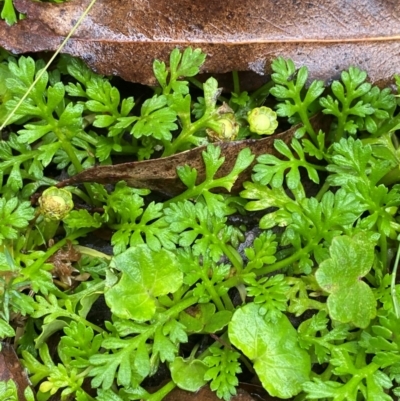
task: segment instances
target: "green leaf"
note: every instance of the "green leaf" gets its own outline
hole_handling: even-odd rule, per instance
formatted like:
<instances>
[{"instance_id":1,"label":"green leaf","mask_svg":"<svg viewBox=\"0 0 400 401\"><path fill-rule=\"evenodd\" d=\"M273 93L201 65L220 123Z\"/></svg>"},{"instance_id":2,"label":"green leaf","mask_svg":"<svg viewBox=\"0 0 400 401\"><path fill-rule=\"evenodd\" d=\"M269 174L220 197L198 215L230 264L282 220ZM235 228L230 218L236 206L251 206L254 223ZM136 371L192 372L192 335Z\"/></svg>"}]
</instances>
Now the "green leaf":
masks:
<instances>
[{"instance_id":1,"label":"green leaf","mask_svg":"<svg viewBox=\"0 0 400 401\"><path fill-rule=\"evenodd\" d=\"M188 46L182 54L178 48L175 48L170 55L170 66L169 71L164 62L157 60L154 61L153 66L153 71L155 76L163 90L163 94L169 95L171 91L184 95L188 94L189 90L187 81L179 81L179 78L186 77L191 77L198 74L201 65L204 63L206 55L199 49L194 50ZM168 83L168 74L170 78Z\"/></svg>"},{"instance_id":2,"label":"green leaf","mask_svg":"<svg viewBox=\"0 0 400 401\"><path fill-rule=\"evenodd\" d=\"M69 326L68 325L67 321L55 319L43 325L41 329L41 333L35 340L35 344L37 348L38 348L47 341L50 336L64 328L65 326Z\"/></svg>"},{"instance_id":3,"label":"green leaf","mask_svg":"<svg viewBox=\"0 0 400 401\"><path fill-rule=\"evenodd\" d=\"M141 111L141 117L139 118L131 131L135 138L140 138L143 136L151 136L156 139L169 141L173 138L171 132L179 128L175 122L177 118L176 112L169 107L166 107L167 103L167 98L163 95L159 96L155 95L143 103Z\"/></svg>"},{"instance_id":4,"label":"green leaf","mask_svg":"<svg viewBox=\"0 0 400 401\"><path fill-rule=\"evenodd\" d=\"M17 198L13 198L7 201L6 199L2 198L0 200L0 246L5 239L16 239L18 234L18 230L27 227L29 223L29 221L33 219L34 215L34 209L31 207L30 202L21 202L20 204Z\"/></svg>"},{"instance_id":5,"label":"green leaf","mask_svg":"<svg viewBox=\"0 0 400 401\"><path fill-rule=\"evenodd\" d=\"M146 242L152 250L157 251L163 247L169 250L173 250L177 241L177 235L173 233L169 229L168 225L163 218L163 204L151 202L143 211L144 199L134 189L127 187L124 182L120 182L116 187L114 192L107 198L107 212L115 216L114 221L110 226L115 232L112 237L111 243L114 247L114 254L118 254L127 249L128 245L132 247ZM141 194L147 194L147 192Z\"/></svg>"},{"instance_id":6,"label":"green leaf","mask_svg":"<svg viewBox=\"0 0 400 401\"><path fill-rule=\"evenodd\" d=\"M172 379L176 385L180 388L191 392L195 392L199 390L202 386L206 384L206 380L204 378L205 373L208 368L204 362L197 359L192 360L190 359L185 360L181 357L176 357L169 367L171 372Z\"/></svg>"},{"instance_id":7,"label":"green leaf","mask_svg":"<svg viewBox=\"0 0 400 401\"><path fill-rule=\"evenodd\" d=\"M266 185L270 184L274 188L281 187L283 184L283 178L286 174L286 183L290 189L295 189L301 184L299 167L305 168L310 179L317 184L319 183L319 178L318 173L314 166L305 159L304 151L299 141L295 137L292 141L291 146L297 154L298 158L294 156L290 148L281 140L275 140L274 145L275 149L289 160L281 160L271 154L265 154L257 158L258 163L254 168L254 181Z\"/></svg>"},{"instance_id":8,"label":"green leaf","mask_svg":"<svg viewBox=\"0 0 400 401\"><path fill-rule=\"evenodd\" d=\"M0 15L2 19L6 20L6 21L8 25L12 25L16 23L17 22L17 18L15 10L13 5L13 1L11 0L4 0L4 4Z\"/></svg>"},{"instance_id":9,"label":"green leaf","mask_svg":"<svg viewBox=\"0 0 400 401\"><path fill-rule=\"evenodd\" d=\"M372 84L365 82L367 74L355 67L350 67L348 71L342 72L341 77L342 82L334 81L331 86L332 91L334 96L329 95L320 99L320 103L323 108L323 113L334 115L338 120L338 125L336 135L336 140L340 140L346 132L352 135L356 135L357 129L364 127L362 120L356 119L361 117L363 119L368 116L373 115L376 111L374 107L369 103L373 98L364 97L371 89ZM373 132L376 129L372 128Z\"/></svg>"},{"instance_id":10,"label":"green leaf","mask_svg":"<svg viewBox=\"0 0 400 401\"><path fill-rule=\"evenodd\" d=\"M99 351L103 337L99 334L94 335L93 329L80 322L71 321L70 323L64 325L64 336L62 336L58 347L59 354L64 363L76 368L80 368L85 369L89 366L91 366L89 359L92 355L96 355Z\"/></svg>"},{"instance_id":11,"label":"green leaf","mask_svg":"<svg viewBox=\"0 0 400 401\"><path fill-rule=\"evenodd\" d=\"M270 277L265 277L256 279L254 275L248 276L244 278L245 284L246 282L247 295L254 298L253 302L260 306L259 313L264 316L267 323L271 322L274 323L279 319L282 313L287 310L287 298L286 294L290 287L286 282L284 276L280 274Z\"/></svg>"},{"instance_id":12,"label":"green leaf","mask_svg":"<svg viewBox=\"0 0 400 401\"><path fill-rule=\"evenodd\" d=\"M3 319L0 318L0 338L3 339L7 338L8 337L13 337L15 336L15 332L11 325Z\"/></svg>"},{"instance_id":13,"label":"green leaf","mask_svg":"<svg viewBox=\"0 0 400 401\"><path fill-rule=\"evenodd\" d=\"M178 244L183 247L192 246L193 254L196 256L209 254L214 261L218 261L224 252L225 246L229 243L235 246L239 243L241 236L240 230L235 227L226 224L226 216L213 215L207 206L199 202L195 204L188 201L172 203L164 210L165 216L165 221L169 224L169 228L173 233L177 233L179 237Z\"/></svg>"},{"instance_id":14,"label":"green leaf","mask_svg":"<svg viewBox=\"0 0 400 401\"><path fill-rule=\"evenodd\" d=\"M102 224L102 220L103 220L102 216L98 213L90 214L86 209L81 209L79 210L74 210L69 213L66 218L63 219L67 226L71 228L79 228L88 227L99 228Z\"/></svg>"},{"instance_id":15,"label":"green leaf","mask_svg":"<svg viewBox=\"0 0 400 401\"><path fill-rule=\"evenodd\" d=\"M106 301L112 312L118 317L128 319L133 319L139 321L145 321L152 318L156 310L156 306L155 297L172 293L179 289L183 282L183 275L179 268L177 260L174 254L162 248L159 252L152 251L145 245L138 245L113 258L111 265L122 272L122 276L119 282L109 289L105 294Z\"/></svg>"},{"instance_id":16,"label":"green leaf","mask_svg":"<svg viewBox=\"0 0 400 401\"><path fill-rule=\"evenodd\" d=\"M330 294L327 301L328 310L332 319L345 323L352 322L355 326L363 328L367 327L376 314L376 301L371 288L367 283L361 280L371 270L374 260L374 254L375 240L368 233L362 232L352 238L347 236L340 236L333 239L329 249L331 258L321 263L315 275L318 283L322 289Z\"/></svg>"},{"instance_id":17,"label":"green leaf","mask_svg":"<svg viewBox=\"0 0 400 401\"><path fill-rule=\"evenodd\" d=\"M246 271L250 271L254 269L259 269L266 264L273 264L276 260L275 254L276 254L278 242L276 240L276 235L272 231L268 231L260 234L254 241L252 247L247 248L243 249L248 260L248 263L246 267Z\"/></svg>"},{"instance_id":18,"label":"green leaf","mask_svg":"<svg viewBox=\"0 0 400 401\"><path fill-rule=\"evenodd\" d=\"M270 89L270 93L281 101L277 106L277 112L278 116L285 116L289 117L289 122L294 123L301 121L307 128L308 133L314 137L315 135L308 118L317 111L315 104L317 100L324 90L324 85L323 81L313 81L308 90L304 91L308 75L307 67L302 67L297 70L292 60L286 60L279 57L273 61L271 66L273 71L272 78L276 85Z\"/></svg>"},{"instance_id":19,"label":"green leaf","mask_svg":"<svg viewBox=\"0 0 400 401\"><path fill-rule=\"evenodd\" d=\"M207 79L203 86L204 93L204 97L206 112L210 113L214 111L218 96L220 95L220 90L218 90L218 83L216 79L211 77Z\"/></svg>"},{"instance_id":20,"label":"green leaf","mask_svg":"<svg viewBox=\"0 0 400 401\"><path fill-rule=\"evenodd\" d=\"M242 372L238 361L240 354L233 350L226 347L222 348L222 349L212 345L209 349L211 356L207 356L204 360L204 362L209 368L203 377L207 380L211 380L210 386L211 390L215 391L218 397L222 398L226 401L230 400L232 395L236 395L236 387L238 384L237 374Z\"/></svg>"},{"instance_id":21,"label":"green leaf","mask_svg":"<svg viewBox=\"0 0 400 401\"><path fill-rule=\"evenodd\" d=\"M275 323L267 323L260 313L260 307L252 302L236 310L229 326L229 337L232 344L241 350L248 358L254 362L254 368L263 385L270 395L282 398L289 398L297 394L302 390L301 385L308 380L311 369L310 358L307 352L301 349L298 343L297 333L286 316L282 315Z\"/></svg>"},{"instance_id":22,"label":"green leaf","mask_svg":"<svg viewBox=\"0 0 400 401\"><path fill-rule=\"evenodd\" d=\"M227 310L215 312L216 308L214 304L208 303L196 305L185 311L181 312L178 320L186 327L186 331L196 333L214 333L224 328L230 321L232 317L232 312Z\"/></svg>"},{"instance_id":23,"label":"green leaf","mask_svg":"<svg viewBox=\"0 0 400 401\"><path fill-rule=\"evenodd\" d=\"M172 53L179 49L174 50L171 54L171 70L175 70L175 73L177 76L190 77L194 76L199 73L200 66L205 62L206 54L202 52L199 48L193 50L191 47L187 47L183 53L180 64L178 68L177 63L173 63L174 56Z\"/></svg>"}]
</instances>

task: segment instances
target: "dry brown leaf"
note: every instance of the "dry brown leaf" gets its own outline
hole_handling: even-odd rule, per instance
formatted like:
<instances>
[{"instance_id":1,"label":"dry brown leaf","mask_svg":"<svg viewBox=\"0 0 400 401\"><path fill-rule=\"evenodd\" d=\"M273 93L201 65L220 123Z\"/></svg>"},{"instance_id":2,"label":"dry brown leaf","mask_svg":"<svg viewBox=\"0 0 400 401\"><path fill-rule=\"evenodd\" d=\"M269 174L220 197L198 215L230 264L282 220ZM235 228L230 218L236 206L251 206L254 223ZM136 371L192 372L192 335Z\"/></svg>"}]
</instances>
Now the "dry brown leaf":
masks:
<instances>
[{"instance_id":1,"label":"dry brown leaf","mask_svg":"<svg viewBox=\"0 0 400 401\"><path fill-rule=\"evenodd\" d=\"M312 79L331 79L352 65L367 71L373 82L388 80L400 70L400 2L396 0L320 0L316 1L270 0L205 0L196 2L191 0L138 0L132 1L110 0L98 0L89 15L66 46L64 52L81 57L99 73L118 75L129 81L153 84L152 61L157 58L166 60L173 47L200 47L208 56L202 72L219 73L235 70L242 71L253 71L262 75L269 72L271 60L279 56L293 59L298 66L307 65ZM61 4L43 3L26 0L15 0L17 10L28 15L26 19L11 27L0 20L0 46L17 53L56 49L88 5L89 0L75 0Z\"/></svg>"},{"instance_id":2,"label":"dry brown leaf","mask_svg":"<svg viewBox=\"0 0 400 401\"><path fill-rule=\"evenodd\" d=\"M164 401L220 401L220 398L207 386L203 386L197 393L193 393L183 390L176 388L169 393L164 399ZM249 395L246 391L239 389L236 395L231 397L231 401L256 401L256 399Z\"/></svg>"},{"instance_id":3,"label":"dry brown leaf","mask_svg":"<svg viewBox=\"0 0 400 401\"><path fill-rule=\"evenodd\" d=\"M215 392L214 392L206 385L201 388L198 392L192 393L175 387L162 401L220 401ZM240 382L237 390L237 394L231 397L231 401L278 401L278 398L270 396L262 386Z\"/></svg>"},{"instance_id":4,"label":"dry brown leaf","mask_svg":"<svg viewBox=\"0 0 400 401\"><path fill-rule=\"evenodd\" d=\"M182 193L186 188L175 172L177 167L187 165L198 170L198 183L205 180L205 168L202 157L202 152L206 150L206 146L202 146L175 155L163 158L104 166L93 167L61 182L59 186L63 186L85 182L93 182L105 184L112 184L122 180L126 181L128 185L138 188L146 188L172 196ZM279 157L279 153L273 148L274 139L281 139L287 143L291 141L298 125L284 132L258 140L248 140L218 143L221 149L221 156L225 156L225 162L217 172L216 177L226 176L232 169L240 151L247 147L257 156L268 152ZM315 132L321 129L326 131L326 125L331 119L319 114L310 120ZM255 162L240 175L231 192L235 193L240 190L243 182L250 179L252 168Z\"/></svg>"},{"instance_id":5,"label":"dry brown leaf","mask_svg":"<svg viewBox=\"0 0 400 401\"><path fill-rule=\"evenodd\" d=\"M27 375L20 363L14 349L10 344L2 342L1 344L0 359L0 381L5 381L12 380L17 384L18 395L19 401L25 401L24 391L29 385L29 380Z\"/></svg>"}]
</instances>

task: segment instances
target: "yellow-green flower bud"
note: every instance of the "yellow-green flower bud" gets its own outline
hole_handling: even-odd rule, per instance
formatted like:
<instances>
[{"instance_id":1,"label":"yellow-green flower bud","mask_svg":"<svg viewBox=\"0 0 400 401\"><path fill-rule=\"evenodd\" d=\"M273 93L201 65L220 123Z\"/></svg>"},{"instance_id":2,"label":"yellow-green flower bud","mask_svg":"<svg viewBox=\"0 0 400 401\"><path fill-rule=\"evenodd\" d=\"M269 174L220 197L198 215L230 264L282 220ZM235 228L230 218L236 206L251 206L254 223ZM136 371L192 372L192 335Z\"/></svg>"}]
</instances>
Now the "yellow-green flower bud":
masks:
<instances>
[{"instance_id":1,"label":"yellow-green flower bud","mask_svg":"<svg viewBox=\"0 0 400 401\"><path fill-rule=\"evenodd\" d=\"M209 138L213 141L234 141L238 135L239 129L239 125L236 120L232 109L225 103L219 107L216 114L214 118L207 123L208 128L206 131Z\"/></svg>"},{"instance_id":2,"label":"yellow-green flower bud","mask_svg":"<svg viewBox=\"0 0 400 401\"><path fill-rule=\"evenodd\" d=\"M67 216L74 206L72 199L72 194L68 191L64 189L60 189L55 187L50 187L44 191L41 197L39 198L40 212L47 220L61 220Z\"/></svg>"},{"instance_id":3,"label":"yellow-green flower bud","mask_svg":"<svg viewBox=\"0 0 400 401\"><path fill-rule=\"evenodd\" d=\"M248 112L248 121L250 126L249 128L251 132L256 133L260 135L269 135L273 134L278 126L277 118L277 114L271 109L267 107L263 106L261 107L255 108Z\"/></svg>"}]
</instances>

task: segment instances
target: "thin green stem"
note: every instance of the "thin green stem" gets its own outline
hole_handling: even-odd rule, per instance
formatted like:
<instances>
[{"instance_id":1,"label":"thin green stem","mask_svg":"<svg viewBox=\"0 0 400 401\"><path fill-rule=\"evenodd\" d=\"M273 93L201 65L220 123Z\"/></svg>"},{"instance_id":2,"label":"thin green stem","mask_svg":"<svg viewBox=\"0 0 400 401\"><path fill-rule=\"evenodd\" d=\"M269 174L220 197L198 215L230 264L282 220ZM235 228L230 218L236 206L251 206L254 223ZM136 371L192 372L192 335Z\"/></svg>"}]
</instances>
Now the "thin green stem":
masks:
<instances>
[{"instance_id":1,"label":"thin green stem","mask_svg":"<svg viewBox=\"0 0 400 401\"><path fill-rule=\"evenodd\" d=\"M152 401L160 401L164 399L176 386L176 384L171 380L165 385L157 391L149 396L149 397L144 398L145 400Z\"/></svg>"},{"instance_id":2,"label":"thin green stem","mask_svg":"<svg viewBox=\"0 0 400 401\"><path fill-rule=\"evenodd\" d=\"M90 135L83 131L76 133L76 137L83 140L88 143L94 146L97 146L98 142L98 140Z\"/></svg>"},{"instance_id":3,"label":"thin green stem","mask_svg":"<svg viewBox=\"0 0 400 401\"><path fill-rule=\"evenodd\" d=\"M315 198L320 202L324 194L329 190L330 186L330 185L328 181L325 181L321 188L319 190Z\"/></svg>"},{"instance_id":4,"label":"thin green stem","mask_svg":"<svg viewBox=\"0 0 400 401\"><path fill-rule=\"evenodd\" d=\"M211 178L207 179L200 184L192 188L188 189L180 194L164 202L164 207L165 207L172 203L176 203L188 199L194 199L201 195L204 191L209 191L214 188L223 187L227 180L228 176L218 178Z\"/></svg>"},{"instance_id":5,"label":"thin green stem","mask_svg":"<svg viewBox=\"0 0 400 401\"><path fill-rule=\"evenodd\" d=\"M68 241L72 241L76 239L89 233L93 229L86 229L79 230L73 233L59 241L47 250L42 257L38 258L33 264L29 266L24 269L24 275L32 277L36 272L42 268L42 267L50 257L65 245L66 245Z\"/></svg>"},{"instance_id":6,"label":"thin green stem","mask_svg":"<svg viewBox=\"0 0 400 401\"><path fill-rule=\"evenodd\" d=\"M396 314L396 318L399 319L400 315L400 308L399 301L397 296L396 287L396 279L398 266L400 258L400 242L399 242L396 256L392 273L391 278L391 295L395 313ZM398 242L400 238L400 234L398 237Z\"/></svg>"},{"instance_id":7,"label":"thin green stem","mask_svg":"<svg viewBox=\"0 0 400 401\"><path fill-rule=\"evenodd\" d=\"M320 377L323 381L327 381L330 380L331 376L332 376L332 372L334 368L330 363L327 368L320 376Z\"/></svg>"},{"instance_id":8,"label":"thin green stem","mask_svg":"<svg viewBox=\"0 0 400 401\"><path fill-rule=\"evenodd\" d=\"M243 261L240 256L235 249L226 244L219 240L219 244L223 252L228 258L234 267L235 267L237 274L241 274L243 267Z\"/></svg>"},{"instance_id":9,"label":"thin green stem","mask_svg":"<svg viewBox=\"0 0 400 401\"><path fill-rule=\"evenodd\" d=\"M193 85L198 88L198 89L203 90L203 83L198 80L197 78L193 77L186 77L187 81L188 81Z\"/></svg>"},{"instance_id":10,"label":"thin green stem","mask_svg":"<svg viewBox=\"0 0 400 401\"><path fill-rule=\"evenodd\" d=\"M310 122L309 117L305 109L300 109L298 112L302 122L305 126L306 130L310 137L312 141L315 145L319 145L318 144L317 136L313 127L311 123ZM298 101L301 102L300 96L298 94Z\"/></svg>"},{"instance_id":11,"label":"thin green stem","mask_svg":"<svg viewBox=\"0 0 400 401\"><path fill-rule=\"evenodd\" d=\"M260 103L260 100L257 98L261 97L261 96L266 98L269 94L269 90L273 87L274 83L273 81L269 81L262 86L250 95L250 99L254 100L252 101L257 101L257 103Z\"/></svg>"},{"instance_id":12,"label":"thin green stem","mask_svg":"<svg viewBox=\"0 0 400 401\"><path fill-rule=\"evenodd\" d=\"M58 126L58 121L53 118L51 122L49 121L52 127L53 132L55 133L58 139L61 143L61 145L63 149L67 154L69 159L73 165L77 173L78 173L84 170L76 154L76 151L70 142L61 131L59 127Z\"/></svg>"},{"instance_id":13,"label":"thin green stem","mask_svg":"<svg viewBox=\"0 0 400 401\"><path fill-rule=\"evenodd\" d=\"M40 150L31 150L19 155L10 157L10 160L3 161L0 163L0 167L2 171L5 171L7 168L12 167L16 164L20 164L30 159L32 159L36 156L40 154Z\"/></svg>"},{"instance_id":14,"label":"thin green stem","mask_svg":"<svg viewBox=\"0 0 400 401\"><path fill-rule=\"evenodd\" d=\"M314 241L310 243L305 247L299 250L290 256L277 262L273 264L257 270L257 275L259 276L274 272L278 270L286 267L300 259L303 256L309 254L309 253L314 247L316 242Z\"/></svg>"},{"instance_id":15,"label":"thin green stem","mask_svg":"<svg viewBox=\"0 0 400 401\"><path fill-rule=\"evenodd\" d=\"M212 116L206 115L201 118L192 124L188 127L183 129L177 138L171 144L168 148L166 147L161 157L166 157L176 153L179 148L181 144L188 140L188 138L205 126L205 124Z\"/></svg>"},{"instance_id":16,"label":"thin green stem","mask_svg":"<svg viewBox=\"0 0 400 401\"><path fill-rule=\"evenodd\" d=\"M235 308L230 297L228 293L226 293L221 296L221 297L224 303L225 307L224 309L227 310L233 311Z\"/></svg>"},{"instance_id":17,"label":"thin green stem","mask_svg":"<svg viewBox=\"0 0 400 401\"><path fill-rule=\"evenodd\" d=\"M232 71L233 85L233 92L237 94L241 93L240 92L240 84L238 71L234 70L236 71Z\"/></svg>"},{"instance_id":18,"label":"thin green stem","mask_svg":"<svg viewBox=\"0 0 400 401\"><path fill-rule=\"evenodd\" d=\"M198 297L189 297L191 298L186 298L174 306L164 313L165 319L167 320L170 318L175 316L182 311L197 303L199 299Z\"/></svg>"},{"instance_id":19,"label":"thin green stem","mask_svg":"<svg viewBox=\"0 0 400 401\"><path fill-rule=\"evenodd\" d=\"M43 75L47 70L51 64L65 46L67 42L82 22L83 20L90 11L93 6L96 2L96 0L92 0L88 6L83 13L56 51L50 59L44 68L37 74L36 78L27 90L25 94L23 95L14 108L1 125L0 128L0 133L3 129L9 122L26 98L28 97L32 90Z\"/></svg>"},{"instance_id":20,"label":"thin green stem","mask_svg":"<svg viewBox=\"0 0 400 401\"><path fill-rule=\"evenodd\" d=\"M334 142L339 142L340 140L344 135L344 123L346 119L346 117L342 115L341 114L338 118L338 123L334 139Z\"/></svg>"},{"instance_id":21,"label":"thin green stem","mask_svg":"<svg viewBox=\"0 0 400 401\"><path fill-rule=\"evenodd\" d=\"M209 279L207 273L208 272L203 272L202 276L202 280L206 288L218 310L221 311L225 310L224 304L222 302L220 297L216 291L214 285Z\"/></svg>"},{"instance_id":22,"label":"thin green stem","mask_svg":"<svg viewBox=\"0 0 400 401\"><path fill-rule=\"evenodd\" d=\"M387 239L386 235L382 232L381 231L379 241L381 261L382 262L383 274L384 276L388 271L388 252Z\"/></svg>"},{"instance_id":23,"label":"thin green stem","mask_svg":"<svg viewBox=\"0 0 400 401\"><path fill-rule=\"evenodd\" d=\"M212 120L215 116L213 111L208 111L198 120L183 128L181 132L175 140L168 147L168 143L164 144L165 148L162 157L169 156L176 153L180 146L185 142L191 140L191 136L198 131L203 128L207 127L210 120Z\"/></svg>"}]
</instances>

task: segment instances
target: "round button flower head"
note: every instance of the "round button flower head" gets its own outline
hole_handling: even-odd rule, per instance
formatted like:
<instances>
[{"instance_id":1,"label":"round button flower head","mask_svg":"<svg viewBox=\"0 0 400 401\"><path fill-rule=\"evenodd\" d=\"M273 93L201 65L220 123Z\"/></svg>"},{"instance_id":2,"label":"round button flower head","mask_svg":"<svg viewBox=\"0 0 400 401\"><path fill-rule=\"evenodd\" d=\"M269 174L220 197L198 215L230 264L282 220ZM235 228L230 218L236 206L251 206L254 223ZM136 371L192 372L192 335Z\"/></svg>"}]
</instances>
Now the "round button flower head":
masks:
<instances>
[{"instance_id":1,"label":"round button flower head","mask_svg":"<svg viewBox=\"0 0 400 401\"><path fill-rule=\"evenodd\" d=\"M234 141L236 138L239 131L239 125L235 119L234 114L225 114L214 122L208 124L211 126L212 124L212 129L206 129L207 134L212 141Z\"/></svg>"},{"instance_id":2,"label":"round button flower head","mask_svg":"<svg viewBox=\"0 0 400 401\"><path fill-rule=\"evenodd\" d=\"M74 206L72 199L72 194L68 191L64 189L60 189L55 187L50 187L44 191L41 197L39 198L40 212L46 219L51 220L61 220L67 216Z\"/></svg>"},{"instance_id":3,"label":"round button flower head","mask_svg":"<svg viewBox=\"0 0 400 401\"><path fill-rule=\"evenodd\" d=\"M232 109L224 102L223 105L218 108L213 118L207 122L207 127L206 131L208 136L211 141L234 141L238 135L239 129L239 125L235 119L235 116Z\"/></svg>"},{"instance_id":4,"label":"round button flower head","mask_svg":"<svg viewBox=\"0 0 400 401\"><path fill-rule=\"evenodd\" d=\"M248 112L248 116L247 118L250 126L249 128L251 132L256 133L260 135L269 135L273 134L278 126L277 118L277 114L271 109L265 106L255 108Z\"/></svg>"}]
</instances>

